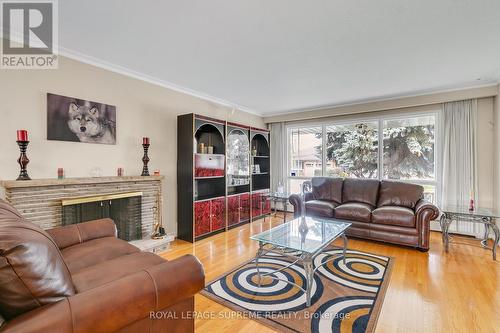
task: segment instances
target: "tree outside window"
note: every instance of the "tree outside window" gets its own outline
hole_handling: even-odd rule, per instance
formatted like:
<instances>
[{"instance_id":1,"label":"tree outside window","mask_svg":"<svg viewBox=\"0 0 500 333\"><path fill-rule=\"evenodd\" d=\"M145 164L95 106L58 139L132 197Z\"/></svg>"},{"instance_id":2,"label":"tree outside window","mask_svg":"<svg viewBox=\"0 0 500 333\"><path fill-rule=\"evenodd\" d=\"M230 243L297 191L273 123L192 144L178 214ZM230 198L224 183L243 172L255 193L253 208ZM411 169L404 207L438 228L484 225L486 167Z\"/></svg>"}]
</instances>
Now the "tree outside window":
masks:
<instances>
[{"instance_id":1,"label":"tree outside window","mask_svg":"<svg viewBox=\"0 0 500 333\"><path fill-rule=\"evenodd\" d=\"M434 164L435 129L434 116L427 116L425 117L420 117L390 120L383 121L383 152L384 178L393 179L422 180L435 179Z\"/></svg>"},{"instance_id":2,"label":"tree outside window","mask_svg":"<svg viewBox=\"0 0 500 333\"><path fill-rule=\"evenodd\" d=\"M326 127L326 157L327 165L326 170L327 176L349 178L378 178L378 126L377 122L367 122L354 124L329 126Z\"/></svg>"}]
</instances>

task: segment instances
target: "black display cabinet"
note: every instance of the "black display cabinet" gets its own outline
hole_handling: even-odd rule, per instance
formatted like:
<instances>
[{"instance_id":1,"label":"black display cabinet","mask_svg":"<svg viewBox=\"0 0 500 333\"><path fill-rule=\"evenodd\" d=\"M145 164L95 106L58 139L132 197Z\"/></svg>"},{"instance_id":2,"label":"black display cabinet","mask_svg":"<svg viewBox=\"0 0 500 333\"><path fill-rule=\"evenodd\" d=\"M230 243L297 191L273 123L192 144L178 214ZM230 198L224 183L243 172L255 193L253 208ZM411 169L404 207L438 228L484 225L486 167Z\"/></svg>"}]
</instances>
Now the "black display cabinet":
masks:
<instances>
[{"instance_id":1,"label":"black display cabinet","mask_svg":"<svg viewBox=\"0 0 500 333\"><path fill-rule=\"evenodd\" d=\"M192 242L248 222L270 212L270 208L263 199L265 193L269 192L270 175L269 132L264 130L194 114L178 115L177 172L178 239ZM256 153L252 156L253 146Z\"/></svg>"}]
</instances>

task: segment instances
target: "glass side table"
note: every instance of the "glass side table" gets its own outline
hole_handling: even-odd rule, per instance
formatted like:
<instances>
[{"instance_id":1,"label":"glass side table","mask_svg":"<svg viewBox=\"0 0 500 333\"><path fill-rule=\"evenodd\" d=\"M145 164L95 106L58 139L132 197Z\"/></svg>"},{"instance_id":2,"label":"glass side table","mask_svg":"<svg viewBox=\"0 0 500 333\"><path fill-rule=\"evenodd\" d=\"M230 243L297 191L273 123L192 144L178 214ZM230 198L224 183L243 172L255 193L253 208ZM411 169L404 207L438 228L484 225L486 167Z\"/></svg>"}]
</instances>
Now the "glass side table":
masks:
<instances>
[{"instance_id":1,"label":"glass side table","mask_svg":"<svg viewBox=\"0 0 500 333\"><path fill-rule=\"evenodd\" d=\"M284 215L283 219L285 223L286 222L287 214L287 210L289 195L290 197L291 193L285 193L271 192L271 193L263 195L263 201L266 200L273 202L274 206L274 215L276 218L277 212L277 204L278 202L282 203L283 207Z\"/></svg>"},{"instance_id":2,"label":"glass side table","mask_svg":"<svg viewBox=\"0 0 500 333\"><path fill-rule=\"evenodd\" d=\"M495 236L492 250L493 256L493 260L496 260L496 253L500 238L500 232L498 227L496 224L496 218L500 217L498 212L483 208L478 208L472 211L469 211L468 207L462 206L446 206L441 208L442 215L440 220L440 224L442 232L443 242L445 246L445 251L449 252L449 242L450 238L449 233L449 226L454 221L462 221L474 223L480 223L485 225L485 233L481 243L484 248L487 248L487 241L490 229L493 230Z\"/></svg>"}]
</instances>

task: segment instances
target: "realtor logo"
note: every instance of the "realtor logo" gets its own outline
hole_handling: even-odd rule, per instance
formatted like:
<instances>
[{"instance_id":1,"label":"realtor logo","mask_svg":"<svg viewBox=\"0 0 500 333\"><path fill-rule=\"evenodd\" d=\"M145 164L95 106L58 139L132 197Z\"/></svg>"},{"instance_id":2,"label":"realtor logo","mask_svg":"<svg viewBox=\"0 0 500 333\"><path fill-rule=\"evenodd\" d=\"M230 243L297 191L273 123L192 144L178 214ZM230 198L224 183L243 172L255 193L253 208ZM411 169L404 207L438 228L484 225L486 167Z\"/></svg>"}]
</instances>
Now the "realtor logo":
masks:
<instances>
[{"instance_id":1,"label":"realtor logo","mask_svg":"<svg viewBox=\"0 0 500 333\"><path fill-rule=\"evenodd\" d=\"M4 0L0 2L1 6L2 47L1 54L0 68L5 69L50 69L57 68L57 50L55 49L57 44L57 4L56 0L30 1L20 1Z\"/></svg>"}]
</instances>

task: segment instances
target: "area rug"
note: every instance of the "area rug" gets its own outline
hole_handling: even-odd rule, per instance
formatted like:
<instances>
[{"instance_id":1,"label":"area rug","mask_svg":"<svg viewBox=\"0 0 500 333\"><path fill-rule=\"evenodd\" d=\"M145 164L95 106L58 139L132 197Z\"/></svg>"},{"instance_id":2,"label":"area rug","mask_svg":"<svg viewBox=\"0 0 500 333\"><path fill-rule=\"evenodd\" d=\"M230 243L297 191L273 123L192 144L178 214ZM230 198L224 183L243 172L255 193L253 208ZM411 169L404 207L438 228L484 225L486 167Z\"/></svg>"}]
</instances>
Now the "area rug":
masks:
<instances>
[{"instance_id":1,"label":"area rug","mask_svg":"<svg viewBox=\"0 0 500 333\"><path fill-rule=\"evenodd\" d=\"M311 306L307 308L305 293L294 285L268 277L263 277L259 288L254 259L210 283L201 293L207 297L236 311L241 318L251 318L282 332L353 332L357 333L374 331L390 276L393 259L381 256L347 249L346 264L342 260L342 249L330 248L315 258L315 268L321 263L328 262L316 270L311 293L312 297ZM273 275L280 279L294 282L305 289L306 283L303 267L297 263ZM260 272L270 272L287 266L294 260L278 255L269 254L259 260Z\"/></svg>"}]
</instances>

